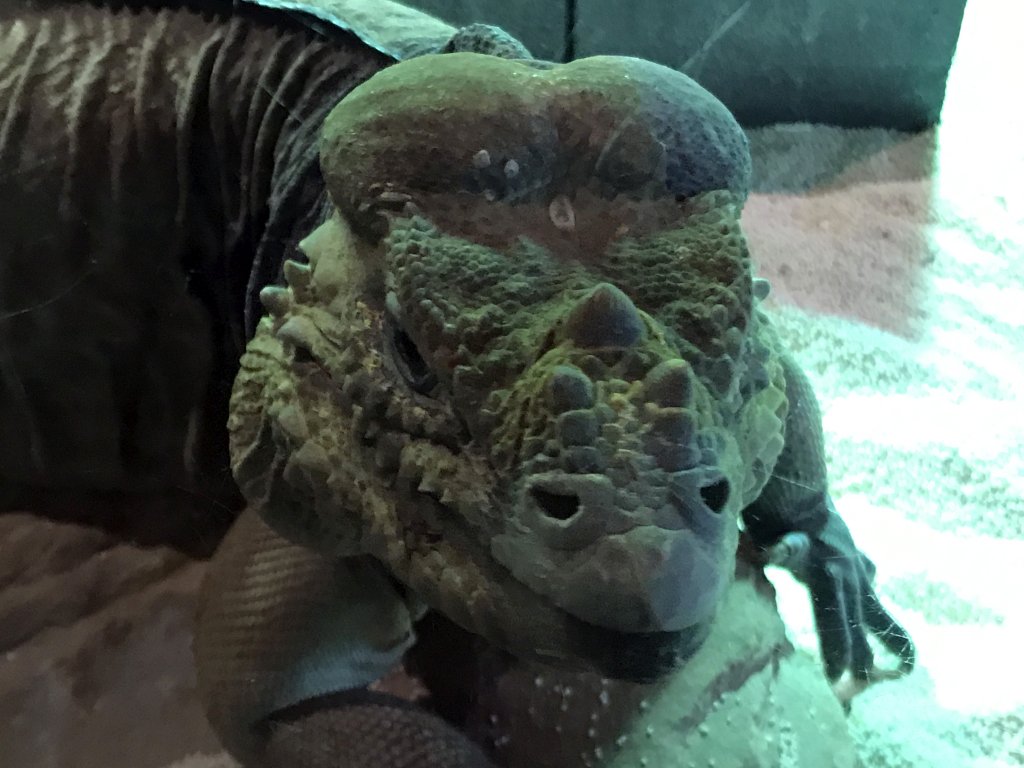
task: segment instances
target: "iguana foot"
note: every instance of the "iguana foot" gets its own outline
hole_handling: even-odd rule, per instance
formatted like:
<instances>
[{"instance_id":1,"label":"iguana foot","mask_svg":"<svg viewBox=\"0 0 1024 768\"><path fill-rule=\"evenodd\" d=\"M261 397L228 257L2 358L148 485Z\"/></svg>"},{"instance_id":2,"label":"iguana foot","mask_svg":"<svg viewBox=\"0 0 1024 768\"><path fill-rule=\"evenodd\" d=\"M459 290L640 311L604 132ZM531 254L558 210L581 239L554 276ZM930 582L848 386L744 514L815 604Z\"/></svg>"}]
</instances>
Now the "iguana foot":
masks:
<instances>
[{"instance_id":1,"label":"iguana foot","mask_svg":"<svg viewBox=\"0 0 1024 768\"><path fill-rule=\"evenodd\" d=\"M811 592L816 625L826 673L840 699L847 701L874 682L900 677L910 672L915 664L916 652L909 634L882 605L872 585L875 572L874 564L857 549L845 524L834 510L824 528L816 537L802 532L787 533L764 551L764 562L789 569ZM899 666L891 671L876 666L868 638L869 633L875 635L883 646L899 658ZM844 682L844 675L848 672L849 681Z\"/></svg>"}]
</instances>

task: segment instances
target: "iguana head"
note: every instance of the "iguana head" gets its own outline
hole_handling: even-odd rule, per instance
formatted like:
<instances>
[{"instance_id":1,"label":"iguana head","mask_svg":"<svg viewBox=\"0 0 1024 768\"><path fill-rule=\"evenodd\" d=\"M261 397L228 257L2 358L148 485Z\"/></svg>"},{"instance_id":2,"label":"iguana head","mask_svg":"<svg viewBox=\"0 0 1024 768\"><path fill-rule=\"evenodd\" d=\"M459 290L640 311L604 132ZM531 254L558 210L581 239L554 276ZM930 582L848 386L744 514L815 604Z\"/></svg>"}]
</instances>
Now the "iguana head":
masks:
<instances>
[{"instance_id":1,"label":"iguana head","mask_svg":"<svg viewBox=\"0 0 1024 768\"><path fill-rule=\"evenodd\" d=\"M608 674L649 679L692 652L705 634L734 564L738 512L761 488L781 447L782 374L756 336L750 261L737 223L751 169L744 136L723 105L682 74L640 60L599 56L559 66L465 54L419 58L383 71L344 99L325 124L321 166L337 213L302 244L311 264L287 266L288 287L263 292L271 314L249 347L233 400L232 433L236 475L245 493L286 536L341 555L369 551L435 609L514 652L567 663L579 658Z\"/></svg>"}]
</instances>

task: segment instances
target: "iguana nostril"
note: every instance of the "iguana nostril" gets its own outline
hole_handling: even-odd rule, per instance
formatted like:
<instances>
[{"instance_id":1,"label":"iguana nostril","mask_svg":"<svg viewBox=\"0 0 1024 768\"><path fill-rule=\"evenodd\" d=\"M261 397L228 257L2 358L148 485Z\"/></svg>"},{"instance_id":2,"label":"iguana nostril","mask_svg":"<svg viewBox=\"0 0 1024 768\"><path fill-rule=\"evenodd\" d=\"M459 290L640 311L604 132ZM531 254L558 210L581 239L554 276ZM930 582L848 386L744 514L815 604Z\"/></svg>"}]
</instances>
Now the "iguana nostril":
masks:
<instances>
[{"instance_id":1,"label":"iguana nostril","mask_svg":"<svg viewBox=\"0 0 1024 768\"><path fill-rule=\"evenodd\" d=\"M559 520L568 520L579 511L580 503L579 497L574 494L564 494L554 493L535 486L530 489L530 493L537 505L547 516Z\"/></svg>"},{"instance_id":2,"label":"iguana nostril","mask_svg":"<svg viewBox=\"0 0 1024 768\"><path fill-rule=\"evenodd\" d=\"M711 511L715 513L720 513L724 508L729 499L730 489L729 483L726 479L722 478L717 481L709 485L701 487L700 492L701 498Z\"/></svg>"}]
</instances>

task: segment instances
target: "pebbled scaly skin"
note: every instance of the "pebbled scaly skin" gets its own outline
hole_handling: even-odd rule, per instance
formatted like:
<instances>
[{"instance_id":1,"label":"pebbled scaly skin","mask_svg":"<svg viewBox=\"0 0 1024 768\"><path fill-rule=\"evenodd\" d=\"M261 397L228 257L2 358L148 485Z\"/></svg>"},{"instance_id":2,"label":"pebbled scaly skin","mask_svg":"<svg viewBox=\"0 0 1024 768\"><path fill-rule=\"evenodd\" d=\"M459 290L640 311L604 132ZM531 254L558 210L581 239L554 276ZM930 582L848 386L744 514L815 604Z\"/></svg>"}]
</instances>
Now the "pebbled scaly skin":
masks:
<instances>
[{"instance_id":1,"label":"pebbled scaly skin","mask_svg":"<svg viewBox=\"0 0 1024 768\"><path fill-rule=\"evenodd\" d=\"M486 757L438 719L362 688L396 663L415 640L413 624L428 606L515 654L632 679L651 679L679 665L700 644L733 570L739 518L763 547L796 532L808 542L798 567L819 604L819 626L849 639L825 648L828 671L871 676L867 628L913 663L912 645L865 585L866 566L827 499L819 419L806 381L781 350L762 311L738 220L750 173L745 141L724 107L686 78L638 60L592 59L561 67L462 54L428 57L385 70L344 99L317 140L322 118L352 87L390 63L364 47L325 42L276 16L200 17L184 12L117 14L78 7L4 22L2 92L9 107L0 145L5 212L4 286L23 286L23 296L3 295L2 415L19 425L19 441L5 441L3 488L154 487L176 482L215 439L224 400L217 396L259 314L254 292L283 271L288 284L260 294L271 316L259 322L236 375L229 422L234 474L249 504L212 564L195 641L200 684L212 723L231 752L258 765L486 765ZM57 293L38 272L70 279ZM153 450L147 436L171 436ZM842 559L849 571L822 570Z\"/></svg>"}]
</instances>

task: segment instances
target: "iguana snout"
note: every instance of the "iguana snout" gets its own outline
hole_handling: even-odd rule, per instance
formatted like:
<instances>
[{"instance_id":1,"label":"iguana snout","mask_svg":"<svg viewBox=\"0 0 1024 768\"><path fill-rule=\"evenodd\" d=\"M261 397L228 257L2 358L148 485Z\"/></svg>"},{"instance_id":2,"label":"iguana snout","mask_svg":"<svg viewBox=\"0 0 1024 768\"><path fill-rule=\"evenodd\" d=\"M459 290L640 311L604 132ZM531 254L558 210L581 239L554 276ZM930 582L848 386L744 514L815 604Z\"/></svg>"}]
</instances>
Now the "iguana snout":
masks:
<instances>
[{"instance_id":1,"label":"iguana snout","mask_svg":"<svg viewBox=\"0 0 1024 768\"><path fill-rule=\"evenodd\" d=\"M630 380L621 366L635 364L624 349L608 346L599 351L611 365L590 375L566 361L551 367L544 389L548 418L531 420L518 461L522 475L507 511L503 530L492 539L491 552L518 579L583 621L624 632L679 631L709 619L729 577L735 538L736 499L731 498L731 482L719 465L719 446L729 446L710 422L695 410L693 373L686 362L677 358L657 363L646 376ZM589 353L571 346L557 351L571 359ZM506 421L523 423L529 419L506 411ZM512 397L526 411L538 405Z\"/></svg>"},{"instance_id":2,"label":"iguana snout","mask_svg":"<svg viewBox=\"0 0 1024 768\"><path fill-rule=\"evenodd\" d=\"M530 531L528 535L507 534L497 538L492 551L522 580L583 621L626 632L679 631L710 619L728 578L721 551L726 534L724 516L677 480L683 495L671 494L659 508L628 508L635 502L625 493L618 493L605 475L569 475L549 474L529 479L516 520ZM691 527L691 520L700 516L700 527Z\"/></svg>"},{"instance_id":3,"label":"iguana snout","mask_svg":"<svg viewBox=\"0 0 1024 768\"><path fill-rule=\"evenodd\" d=\"M689 364L680 358L659 359L656 324L618 288L604 281L585 293L551 324L551 350L520 378L497 415L510 434L517 428L520 446L510 471L521 476L505 517L505 528L492 540L492 552L517 578L565 610L590 623L627 632L676 631L709 619L728 577L730 525L728 514L730 484L717 467L713 430L701 427L694 390L700 387Z\"/></svg>"}]
</instances>

